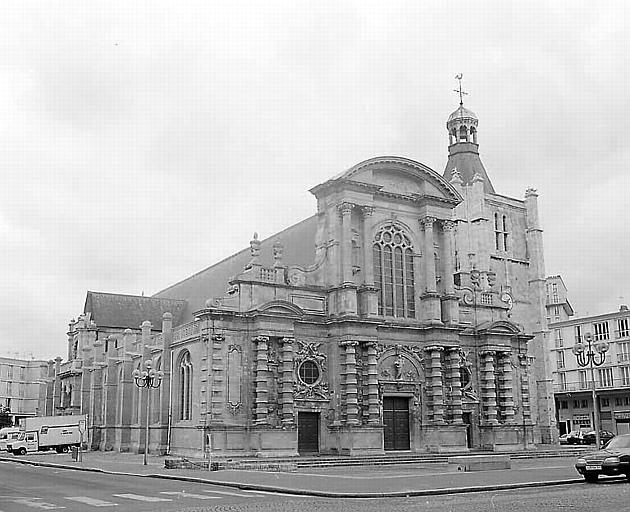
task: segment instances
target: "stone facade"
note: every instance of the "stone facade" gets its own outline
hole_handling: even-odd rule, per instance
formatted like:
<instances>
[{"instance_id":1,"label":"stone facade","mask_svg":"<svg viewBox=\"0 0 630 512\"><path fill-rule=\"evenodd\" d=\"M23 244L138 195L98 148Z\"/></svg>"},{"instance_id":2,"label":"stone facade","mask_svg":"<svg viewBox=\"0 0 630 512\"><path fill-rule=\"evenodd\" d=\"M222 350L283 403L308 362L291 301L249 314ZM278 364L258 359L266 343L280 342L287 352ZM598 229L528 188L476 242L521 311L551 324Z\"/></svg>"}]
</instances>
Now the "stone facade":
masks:
<instances>
[{"instance_id":1,"label":"stone facade","mask_svg":"<svg viewBox=\"0 0 630 512\"><path fill-rule=\"evenodd\" d=\"M116 302L107 312L95 293L69 331L69 361L49 369L56 393L51 406L57 413L89 413L93 448L141 451L143 445L147 393L150 398L150 447L164 452L197 455L212 451L213 456L291 456L311 452L357 455L400 450L445 452L473 448L512 450L553 441L555 426L549 352L545 350L546 322L543 246L535 190L529 189L523 201L496 194L478 155L476 115L461 106L448 120L449 159L443 176L418 162L398 157L372 158L311 189L318 202L316 215L262 242L255 234L248 249L150 297L126 298L125 308ZM163 373L160 387L149 391L135 387L133 373L148 359ZM163 317L140 324L142 311ZM135 319L128 316L133 306L138 310Z\"/></svg>"}]
</instances>

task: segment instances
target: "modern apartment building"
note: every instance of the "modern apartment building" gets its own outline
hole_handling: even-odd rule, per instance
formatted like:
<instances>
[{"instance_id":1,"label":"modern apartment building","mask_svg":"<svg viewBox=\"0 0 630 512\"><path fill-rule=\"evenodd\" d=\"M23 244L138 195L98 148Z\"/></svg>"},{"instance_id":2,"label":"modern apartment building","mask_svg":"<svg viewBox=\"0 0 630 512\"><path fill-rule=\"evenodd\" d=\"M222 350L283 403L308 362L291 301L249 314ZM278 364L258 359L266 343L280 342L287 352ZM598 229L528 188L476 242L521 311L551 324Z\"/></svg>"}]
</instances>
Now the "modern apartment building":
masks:
<instances>
[{"instance_id":1,"label":"modern apartment building","mask_svg":"<svg viewBox=\"0 0 630 512\"><path fill-rule=\"evenodd\" d=\"M0 357L0 406L8 408L13 421L26 417L34 416L41 414L39 410L39 402L41 397L45 396L47 371L48 367L46 361L41 360L23 359Z\"/></svg>"},{"instance_id":2,"label":"modern apartment building","mask_svg":"<svg viewBox=\"0 0 630 512\"><path fill-rule=\"evenodd\" d=\"M556 321L552 318L549 325L551 350L555 353L552 359L554 363L554 392L559 430L560 434L579 428L592 428L594 424L594 412L591 388L593 377L600 414L601 428L617 433L630 433L630 310L623 304L617 312L594 316ZM590 333L593 348L599 341L607 343L607 351L601 356L594 350L594 362L602 365L593 364L592 375L590 363L583 368L572 350L577 343L586 343Z\"/></svg>"}]
</instances>

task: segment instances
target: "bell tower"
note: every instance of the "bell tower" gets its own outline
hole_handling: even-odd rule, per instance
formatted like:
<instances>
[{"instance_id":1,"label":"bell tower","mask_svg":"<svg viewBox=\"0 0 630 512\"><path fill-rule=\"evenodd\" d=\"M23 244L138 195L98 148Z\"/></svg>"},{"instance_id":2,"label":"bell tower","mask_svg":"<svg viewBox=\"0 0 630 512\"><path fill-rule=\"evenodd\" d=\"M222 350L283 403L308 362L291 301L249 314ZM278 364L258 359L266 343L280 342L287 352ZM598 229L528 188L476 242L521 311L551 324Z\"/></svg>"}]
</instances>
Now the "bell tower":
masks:
<instances>
[{"instance_id":1,"label":"bell tower","mask_svg":"<svg viewBox=\"0 0 630 512\"><path fill-rule=\"evenodd\" d=\"M467 94L461 88L462 74L455 76L459 81L459 88L454 91L459 94L460 100L459 106L450 116L446 124L449 136L448 159L443 176L447 181L451 181L454 169L458 171L464 186L471 185L476 174L482 176L484 183L484 192L489 193L496 193L481 161L478 150L478 119L474 112L464 107L463 102L463 96Z\"/></svg>"}]
</instances>

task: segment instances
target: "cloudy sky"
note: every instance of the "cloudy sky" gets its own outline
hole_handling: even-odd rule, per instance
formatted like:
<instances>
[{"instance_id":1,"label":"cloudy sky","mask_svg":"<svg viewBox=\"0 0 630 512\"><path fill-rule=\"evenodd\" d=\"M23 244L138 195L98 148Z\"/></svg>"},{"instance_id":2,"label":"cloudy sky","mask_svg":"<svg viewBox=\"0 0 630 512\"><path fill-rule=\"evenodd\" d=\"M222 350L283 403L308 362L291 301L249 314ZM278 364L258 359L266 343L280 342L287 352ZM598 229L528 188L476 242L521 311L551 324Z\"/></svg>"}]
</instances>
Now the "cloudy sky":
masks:
<instances>
[{"instance_id":1,"label":"cloudy sky","mask_svg":"<svg viewBox=\"0 0 630 512\"><path fill-rule=\"evenodd\" d=\"M0 303L0 355L65 356L67 322L81 313L87 290L149 295L247 246L254 230L264 238L314 213L316 204L308 189L360 161L378 155L408 156L442 173L447 159L446 117L457 107L454 75L463 72L467 106L478 114L480 153L497 192L522 199L527 187L537 188L545 234L547 275L562 274L575 309L582 315L612 311L630 300L630 232L626 224L630 145L625 141L630 113L628 3L583 1L477 2L256 1L246 2L26 1L5 1L0 22Z\"/></svg>"}]
</instances>

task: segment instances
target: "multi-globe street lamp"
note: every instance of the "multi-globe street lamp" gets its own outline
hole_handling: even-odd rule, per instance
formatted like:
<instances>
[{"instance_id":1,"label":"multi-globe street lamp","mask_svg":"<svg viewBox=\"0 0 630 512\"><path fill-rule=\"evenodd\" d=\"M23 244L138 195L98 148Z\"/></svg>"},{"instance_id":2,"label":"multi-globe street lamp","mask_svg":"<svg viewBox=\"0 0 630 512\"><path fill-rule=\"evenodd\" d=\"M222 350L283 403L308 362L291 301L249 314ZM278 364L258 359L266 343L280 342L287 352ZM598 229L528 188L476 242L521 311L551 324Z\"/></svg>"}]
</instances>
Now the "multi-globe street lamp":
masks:
<instances>
[{"instance_id":1,"label":"multi-globe street lamp","mask_svg":"<svg viewBox=\"0 0 630 512\"><path fill-rule=\"evenodd\" d=\"M157 371L152 368L152 362L148 360L143 363L146 369L141 371L137 369L132 373L136 386L147 389L146 398L146 415L145 438L145 442L143 464L147 466L147 457L149 446L149 432L150 410L150 389L159 387L161 383L164 373L161 371Z\"/></svg>"},{"instance_id":2,"label":"multi-globe street lamp","mask_svg":"<svg viewBox=\"0 0 630 512\"><path fill-rule=\"evenodd\" d=\"M573 353L576 357L577 364L583 368L590 367L590 379L594 416L596 444L598 450L600 446L600 418L596 395L596 389L594 373L594 366L601 366L605 361L606 353L609 348L609 344L605 340L593 341L592 333L588 332L584 335L585 342L580 340L576 342L572 350Z\"/></svg>"}]
</instances>

